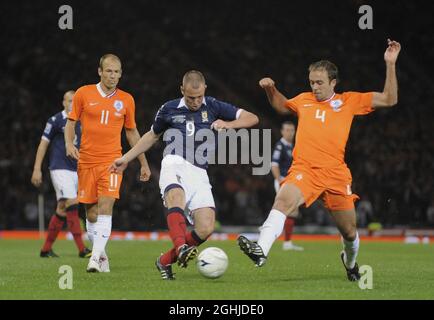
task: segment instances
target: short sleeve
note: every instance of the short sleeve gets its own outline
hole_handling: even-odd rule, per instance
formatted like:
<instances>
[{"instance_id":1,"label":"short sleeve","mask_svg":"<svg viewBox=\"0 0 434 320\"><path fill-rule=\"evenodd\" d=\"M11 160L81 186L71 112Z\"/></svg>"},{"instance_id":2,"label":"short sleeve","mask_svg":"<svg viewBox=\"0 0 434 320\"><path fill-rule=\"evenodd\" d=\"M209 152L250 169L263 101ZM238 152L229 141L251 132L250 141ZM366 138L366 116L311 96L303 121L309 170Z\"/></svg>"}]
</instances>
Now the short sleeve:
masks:
<instances>
[{"instance_id":1,"label":"short sleeve","mask_svg":"<svg viewBox=\"0 0 434 320\"><path fill-rule=\"evenodd\" d=\"M215 108L217 118L222 120L229 121L236 120L237 118L237 114L240 109L233 105L225 102L220 101L214 98L210 98L210 100L213 104L213 108Z\"/></svg>"},{"instance_id":2,"label":"short sleeve","mask_svg":"<svg viewBox=\"0 0 434 320\"><path fill-rule=\"evenodd\" d=\"M135 115L135 102L133 97L129 95L128 99L126 111L124 127L128 129L132 129L136 128Z\"/></svg>"},{"instance_id":3,"label":"short sleeve","mask_svg":"<svg viewBox=\"0 0 434 320\"><path fill-rule=\"evenodd\" d=\"M56 118L55 116L54 116L49 119L48 120L45 127L42 137L42 139L44 139L48 141L51 141L57 133Z\"/></svg>"},{"instance_id":4,"label":"short sleeve","mask_svg":"<svg viewBox=\"0 0 434 320\"><path fill-rule=\"evenodd\" d=\"M158 111L154 119L151 129L156 135L160 134L166 130L169 126L169 125L166 120L166 113L165 105L162 105Z\"/></svg>"},{"instance_id":5,"label":"short sleeve","mask_svg":"<svg viewBox=\"0 0 434 320\"><path fill-rule=\"evenodd\" d=\"M84 101L82 93L82 88L79 88L76 92L73 97L71 110L68 115L68 119L75 121L81 120L80 119L81 115L84 105Z\"/></svg>"},{"instance_id":6,"label":"short sleeve","mask_svg":"<svg viewBox=\"0 0 434 320\"><path fill-rule=\"evenodd\" d=\"M361 92L346 92L344 97L346 103L350 105L354 115L364 115L368 114L374 110L372 102L373 98L373 92L359 93Z\"/></svg>"},{"instance_id":7,"label":"short sleeve","mask_svg":"<svg viewBox=\"0 0 434 320\"><path fill-rule=\"evenodd\" d=\"M287 108L293 111L294 112L298 113L298 109L300 104L303 97L303 94L302 94L297 95L297 96L286 101L285 106Z\"/></svg>"},{"instance_id":8,"label":"short sleeve","mask_svg":"<svg viewBox=\"0 0 434 320\"><path fill-rule=\"evenodd\" d=\"M271 163L278 166L279 165L282 152L282 145L279 143L278 142L275 146L274 151L273 149L272 159Z\"/></svg>"}]
</instances>

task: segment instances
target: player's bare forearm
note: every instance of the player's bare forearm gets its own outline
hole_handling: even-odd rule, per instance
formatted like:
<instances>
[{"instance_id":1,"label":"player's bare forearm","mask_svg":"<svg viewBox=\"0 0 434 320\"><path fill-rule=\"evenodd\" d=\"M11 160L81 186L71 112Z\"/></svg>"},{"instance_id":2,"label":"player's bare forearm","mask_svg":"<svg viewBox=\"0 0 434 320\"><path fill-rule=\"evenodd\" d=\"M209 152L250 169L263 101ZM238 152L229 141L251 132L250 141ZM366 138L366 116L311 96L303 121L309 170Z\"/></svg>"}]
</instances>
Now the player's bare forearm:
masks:
<instances>
[{"instance_id":1,"label":"player's bare forearm","mask_svg":"<svg viewBox=\"0 0 434 320\"><path fill-rule=\"evenodd\" d=\"M401 49L401 46L398 42L388 39L388 47L384 55L384 59L386 64L386 75L385 84L383 92L373 92L373 107L390 107L395 105L398 101L398 86L396 72L396 63L399 53Z\"/></svg>"},{"instance_id":2,"label":"player's bare forearm","mask_svg":"<svg viewBox=\"0 0 434 320\"><path fill-rule=\"evenodd\" d=\"M126 137L132 149L135 146L140 139L140 135L136 127L132 129L126 129ZM147 166L148 168L148 163L144 153L142 153L138 155L137 158L140 163L142 167Z\"/></svg>"},{"instance_id":3,"label":"player's bare forearm","mask_svg":"<svg viewBox=\"0 0 434 320\"><path fill-rule=\"evenodd\" d=\"M74 140L75 136L75 131L76 121L75 121L68 119L66 124L65 127L64 132L65 146L72 145L73 145Z\"/></svg>"},{"instance_id":4,"label":"player's bare forearm","mask_svg":"<svg viewBox=\"0 0 434 320\"><path fill-rule=\"evenodd\" d=\"M264 77L266 78L262 78L259 82L259 86L265 90L269 102L276 111L281 114L287 114L291 112L286 108L286 101L288 100L283 94L279 92L275 86L275 84L274 80L268 77Z\"/></svg>"},{"instance_id":5,"label":"player's bare forearm","mask_svg":"<svg viewBox=\"0 0 434 320\"><path fill-rule=\"evenodd\" d=\"M234 129L245 128L249 128L254 126L259 123L259 118L254 114L243 109L240 114L239 118L230 122L230 127Z\"/></svg>"},{"instance_id":6,"label":"player's bare forearm","mask_svg":"<svg viewBox=\"0 0 434 320\"><path fill-rule=\"evenodd\" d=\"M34 170L36 170L40 171L42 166L42 163L43 161L48 148L49 143L47 140L43 139L42 138L38 147L35 159L34 168Z\"/></svg>"},{"instance_id":7,"label":"player's bare forearm","mask_svg":"<svg viewBox=\"0 0 434 320\"><path fill-rule=\"evenodd\" d=\"M273 176L275 180L279 181L280 179L280 171L279 166L275 165L272 165L271 167L271 171Z\"/></svg>"},{"instance_id":8,"label":"player's bare forearm","mask_svg":"<svg viewBox=\"0 0 434 320\"><path fill-rule=\"evenodd\" d=\"M155 144L158 140L160 135L156 135L152 130L150 130L140 138L137 142L122 158L128 162L129 162L145 152L151 148L153 144Z\"/></svg>"},{"instance_id":9,"label":"player's bare forearm","mask_svg":"<svg viewBox=\"0 0 434 320\"><path fill-rule=\"evenodd\" d=\"M79 158L79 153L78 149L74 146L75 132L76 121L68 119L66 125L65 124L64 135L65 142L66 156L67 156L73 159L78 160Z\"/></svg>"},{"instance_id":10,"label":"player's bare forearm","mask_svg":"<svg viewBox=\"0 0 434 320\"><path fill-rule=\"evenodd\" d=\"M391 106L395 105L398 101L398 85L397 80L395 63L387 63L386 66L386 75L385 86L383 92L386 96L387 103Z\"/></svg>"}]
</instances>

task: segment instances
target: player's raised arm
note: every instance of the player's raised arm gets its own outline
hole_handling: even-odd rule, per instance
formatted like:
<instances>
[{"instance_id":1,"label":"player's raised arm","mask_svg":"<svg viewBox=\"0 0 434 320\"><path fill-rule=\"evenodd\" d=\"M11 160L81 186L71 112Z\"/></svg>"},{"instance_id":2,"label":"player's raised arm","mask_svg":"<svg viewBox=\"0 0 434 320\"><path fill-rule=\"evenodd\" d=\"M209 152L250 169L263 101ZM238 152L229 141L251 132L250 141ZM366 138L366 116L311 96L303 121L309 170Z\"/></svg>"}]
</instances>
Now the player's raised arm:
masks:
<instances>
[{"instance_id":1,"label":"player's raised arm","mask_svg":"<svg viewBox=\"0 0 434 320\"><path fill-rule=\"evenodd\" d=\"M140 180L143 181L148 181L150 177L151 173L147 160L144 153L140 153L137 157L141 165L140 176ZM131 147L134 147L140 139L140 135L137 129L138 128L125 128L126 137Z\"/></svg>"},{"instance_id":2,"label":"player's raised arm","mask_svg":"<svg viewBox=\"0 0 434 320\"><path fill-rule=\"evenodd\" d=\"M136 144L125 154L122 157L115 160L109 169L112 172L119 173L124 171L127 166L129 162L136 158L140 154L145 152L153 146L158 140L161 134L157 135L152 129L145 134L144 134Z\"/></svg>"},{"instance_id":3,"label":"player's raised arm","mask_svg":"<svg viewBox=\"0 0 434 320\"><path fill-rule=\"evenodd\" d=\"M68 118L66 125L65 124L64 134L66 153L67 156L77 160L79 159L79 153L78 149L74 146L75 131L76 121L69 119Z\"/></svg>"},{"instance_id":4,"label":"player's raised arm","mask_svg":"<svg viewBox=\"0 0 434 320\"><path fill-rule=\"evenodd\" d=\"M398 88L395 65L401 48L400 43L392 40L388 39L388 46L384 54L384 58L386 65L386 77L385 84L383 92L373 92L373 101L372 103L374 108L381 107L390 107L395 105L398 101Z\"/></svg>"},{"instance_id":5,"label":"player's raised arm","mask_svg":"<svg viewBox=\"0 0 434 320\"><path fill-rule=\"evenodd\" d=\"M267 95L269 102L276 111L281 114L286 114L290 113L290 110L285 107L286 102L288 99L280 92L279 92L275 86L275 82L270 78L264 78L259 81L259 83L260 87L264 89Z\"/></svg>"}]
</instances>

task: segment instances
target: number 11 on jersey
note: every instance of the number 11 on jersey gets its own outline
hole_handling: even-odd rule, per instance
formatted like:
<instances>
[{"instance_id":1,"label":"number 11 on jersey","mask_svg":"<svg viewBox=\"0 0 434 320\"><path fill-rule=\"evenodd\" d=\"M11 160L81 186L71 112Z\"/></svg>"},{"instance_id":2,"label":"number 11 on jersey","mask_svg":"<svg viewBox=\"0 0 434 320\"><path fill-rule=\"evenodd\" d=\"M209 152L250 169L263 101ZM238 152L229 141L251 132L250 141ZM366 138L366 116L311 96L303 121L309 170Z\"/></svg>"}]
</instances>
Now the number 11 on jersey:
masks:
<instances>
[{"instance_id":1,"label":"number 11 on jersey","mask_svg":"<svg viewBox=\"0 0 434 320\"><path fill-rule=\"evenodd\" d=\"M325 112L327 111L323 110L321 113L320 109L317 109L316 112L315 117L316 119L320 119L324 124L325 121Z\"/></svg>"}]
</instances>

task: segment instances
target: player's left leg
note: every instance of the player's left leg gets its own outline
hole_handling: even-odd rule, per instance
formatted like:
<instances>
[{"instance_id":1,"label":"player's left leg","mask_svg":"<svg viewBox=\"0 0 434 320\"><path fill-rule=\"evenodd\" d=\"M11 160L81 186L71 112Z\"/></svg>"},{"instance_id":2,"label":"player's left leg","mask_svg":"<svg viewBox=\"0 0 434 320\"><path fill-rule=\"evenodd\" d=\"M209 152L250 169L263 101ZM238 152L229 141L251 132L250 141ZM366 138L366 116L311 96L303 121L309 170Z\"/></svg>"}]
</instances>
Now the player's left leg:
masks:
<instances>
[{"instance_id":1,"label":"player's left leg","mask_svg":"<svg viewBox=\"0 0 434 320\"><path fill-rule=\"evenodd\" d=\"M322 198L324 204L330 211L338 229L342 236L343 250L341 253L341 259L346 270L347 276L350 281L356 281L360 279L359 269L356 260L358 254L360 242L356 225L356 215L354 203L359 197L351 191L352 178L349 169L344 165L341 167L331 169L323 170L328 177L326 183L328 189L323 193Z\"/></svg>"},{"instance_id":2,"label":"player's left leg","mask_svg":"<svg viewBox=\"0 0 434 320\"><path fill-rule=\"evenodd\" d=\"M111 234L112 224L112 213L114 204L116 200L115 198L107 196L99 196L97 206L98 210L97 221L95 222L94 229L93 242L92 255L90 260L97 262L100 266L101 272L108 272L110 271L103 268L101 258L107 259L106 250L106 246Z\"/></svg>"},{"instance_id":3,"label":"player's left leg","mask_svg":"<svg viewBox=\"0 0 434 320\"><path fill-rule=\"evenodd\" d=\"M338 229L342 236L343 250L341 253L341 258L347 272L347 276L350 281L358 281L360 278L359 269L356 260L358 254L360 242L356 226L356 214L354 209L346 210L332 211L332 215L336 223Z\"/></svg>"},{"instance_id":4,"label":"player's left leg","mask_svg":"<svg viewBox=\"0 0 434 320\"><path fill-rule=\"evenodd\" d=\"M82 238L82 233L79 215L78 214L78 201L76 197L72 199L65 199L65 207L67 223L68 229L71 233L77 247L79 251L79 257L84 258L89 258L91 255L91 250L85 247Z\"/></svg>"}]
</instances>

